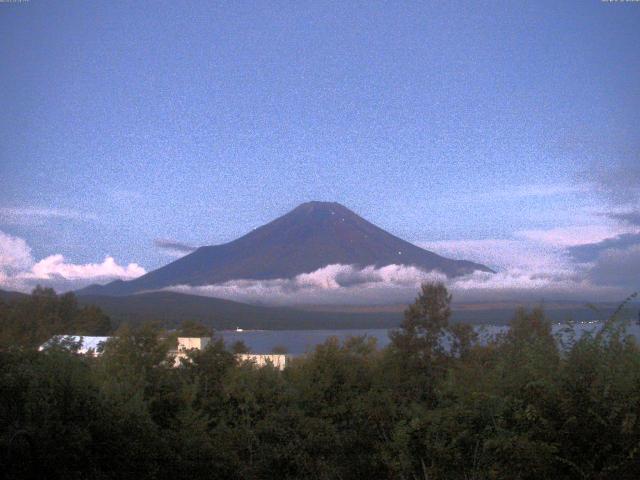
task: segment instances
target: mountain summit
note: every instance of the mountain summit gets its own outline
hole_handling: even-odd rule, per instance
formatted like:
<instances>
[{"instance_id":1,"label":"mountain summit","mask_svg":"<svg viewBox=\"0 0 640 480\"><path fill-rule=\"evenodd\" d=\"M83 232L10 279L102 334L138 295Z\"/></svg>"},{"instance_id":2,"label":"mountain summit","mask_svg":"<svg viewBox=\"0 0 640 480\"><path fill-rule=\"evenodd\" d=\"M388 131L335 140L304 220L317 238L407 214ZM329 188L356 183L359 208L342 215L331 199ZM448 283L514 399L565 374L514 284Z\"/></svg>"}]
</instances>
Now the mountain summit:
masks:
<instances>
[{"instance_id":1,"label":"mountain summit","mask_svg":"<svg viewBox=\"0 0 640 480\"><path fill-rule=\"evenodd\" d=\"M449 276L457 276L477 271L492 272L487 266L467 261L449 259L418 247L391 234L367 221L339 203L314 201L302 204L283 216L229 243L213 246L205 246L165 266L130 281L116 281L103 286L94 285L81 290L81 294L126 295L142 291L155 290L174 285L206 285L241 279L264 279L291 278L299 274L311 272L331 264L344 264L364 267L372 265L379 267L394 264L412 265L428 271L437 270Z\"/></svg>"}]
</instances>

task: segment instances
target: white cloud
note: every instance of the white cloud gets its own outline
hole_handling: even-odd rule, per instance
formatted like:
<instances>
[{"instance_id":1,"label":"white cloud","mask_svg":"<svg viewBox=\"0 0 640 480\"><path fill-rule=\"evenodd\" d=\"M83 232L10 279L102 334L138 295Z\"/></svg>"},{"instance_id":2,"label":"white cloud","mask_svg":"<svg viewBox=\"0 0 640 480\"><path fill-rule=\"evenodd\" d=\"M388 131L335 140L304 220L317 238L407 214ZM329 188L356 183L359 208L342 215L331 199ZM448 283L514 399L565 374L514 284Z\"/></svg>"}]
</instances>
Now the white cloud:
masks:
<instances>
[{"instance_id":1,"label":"white cloud","mask_svg":"<svg viewBox=\"0 0 640 480\"><path fill-rule=\"evenodd\" d=\"M27 243L21 238L9 235L1 231L0 232L0 272L10 270L18 270L27 268L33 263L33 259L31 255L31 250Z\"/></svg>"},{"instance_id":2,"label":"white cloud","mask_svg":"<svg viewBox=\"0 0 640 480\"><path fill-rule=\"evenodd\" d=\"M495 270L528 271L538 273L560 270L574 270L579 267L569 252L572 247L588 245L629 233L640 233L640 227L628 223L623 224L617 220L610 223L566 226L543 230L526 230L515 232L512 238L502 239L473 239L420 242L415 242L418 246L450 258L469 260L488 265Z\"/></svg>"},{"instance_id":3,"label":"white cloud","mask_svg":"<svg viewBox=\"0 0 640 480\"><path fill-rule=\"evenodd\" d=\"M94 214L68 209L41 207L0 207L0 223L5 224L16 224L20 225L37 223L48 220L55 219L78 220L93 220L97 218Z\"/></svg>"},{"instance_id":4,"label":"white cloud","mask_svg":"<svg viewBox=\"0 0 640 480\"><path fill-rule=\"evenodd\" d=\"M638 233L640 228L632 225L600 224L602 225L581 225L562 227L544 230L527 230L516 232L515 236L543 244L558 247L567 247L595 243L626 233Z\"/></svg>"},{"instance_id":5,"label":"white cloud","mask_svg":"<svg viewBox=\"0 0 640 480\"><path fill-rule=\"evenodd\" d=\"M184 293L230 299L254 303L286 304L333 303L385 303L391 301L403 301L415 295L416 289L422 281L435 280L446 281L446 276L438 272L426 272L413 266L391 265L379 268L372 266L358 268L352 265L332 264L309 273L301 274L291 279L249 280L233 280L219 284L199 286L179 285L172 286L164 289Z\"/></svg>"},{"instance_id":6,"label":"white cloud","mask_svg":"<svg viewBox=\"0 0 640 480\"><path fill-rule=\"evenodd\" d=\"M146 273L145 269L135 263L131 263L126 266L122 266L117 264L113 257L107 256L102 263L75 264L66 262L62 254L56 254L47 257L34 264L31 269L28 275L35 279L41 279L45 280L57 277L69 280L100 279L110 279L117 278L125 280L136 278Z\"/></svg>"},{"instance_id":7,"label":"white cloud","mask_svg":"<svg viewBox=\"0 0 640 480\"><path fill-rule=\"evenodd\" d=\"M116 279L129 280L145 274L145 269L136 263L131 263L125 266L118 264L113 257L108 256L100 263L75 264L66 261L63 255L59 254L51 255L39 261L33 259L30 248L24 240L18 237L12 236L0 231L0 288L27 291L34 287L38 283L53 287L59 290L66 290L78 288L94 282L108 281Z\"/></svg>"},{"instance_id":8,"label":"white cloud","mask_svg":"<svg viewBox=\"0 0 640 480\"><path fill-rule=\"evenodd\" d=\"M418 246L434 252L445 257L468 260L484 264L496 270L500 270L517 268L538 271L557 268L567 264L568 259L561 249L556 248L536 242L522 239L475 239L470 240L454 240L423 242L415 242Z\"/></svg>"},{"instance_id":9,"label":"white cloud","mask_svg":"<svg viewBox=\"0 0 640 480\"><path fill-rule=\"evenodd\" d=\"M425 281L445 281L457 301L532 300L551 299L583 299L588 300L609 298L616 299L626 294L619 289L599 286L590 282L581 271L563 267L541 271L513 268L493 274L477 271L471 274L451 279L436 271L427 272L412 266L391 265L380 268L369 266L361 269L351 265L336 264L327 266L310 273L299 275L291 279L251 280L235 280L219 284L199 286L177 285L164 289L190 294L216 297L252 303L261 303L281 305L320 304L384 304L406 302L414 298L421 283Z\"/></svg>"},{"instance_id":10,"label":"white cloud","mask_svg":"<svg viewBox=\"0 0 640 480\"><path fill-rule=\"evenodd\" d=\"M497 270L495 275L479 272L452 280L449 284L459 298L510 299L521 299L525 297L574 299L587 300L619 299L629 294L629 282L613 281L613 271L619 272L632 270L635 266L633 252L618 252L590 262L579 262L571 252L578 248L588 247L594 242L615 238L638 228L634 226L616 222L609 225L583 225L563 227L545 230L519 231L510 239L461 240L417 243L422 247L449 257L469 259L487 264ZM624 266L618 259L624 255L628 258Z\"/></svg>"}]
</instances>

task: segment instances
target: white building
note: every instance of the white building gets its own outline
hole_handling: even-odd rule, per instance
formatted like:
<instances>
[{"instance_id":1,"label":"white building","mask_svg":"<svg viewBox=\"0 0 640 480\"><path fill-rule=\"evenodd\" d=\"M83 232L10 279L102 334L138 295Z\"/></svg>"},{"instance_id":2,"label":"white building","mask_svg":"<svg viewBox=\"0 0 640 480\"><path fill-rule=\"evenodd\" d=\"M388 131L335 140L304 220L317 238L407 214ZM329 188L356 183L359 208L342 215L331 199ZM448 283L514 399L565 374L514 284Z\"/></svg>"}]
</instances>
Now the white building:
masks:
<instances>
[{"instance_id":1,"label":"white building","mask_svg":"<svg viewBox=\"0 0 640 480\"><path fill-rule=\"evenodd\" d=\"M57 345L70 349L77 349L76 352L80 354L87 355L97 356L101 355L105 344L111 337L107 336L88 336L66 335L56 335L40 346L39 352Z\"/></svg>"},{"instance_id":2,"label":"white building","mask_svg":"<svg viewBox=\"0 0 640 480\"><path fill-rule=\"evenodd\" d=\"M284 370L287 364L288 360L288 355L280 354L252 354L249 353L245 354L237 354L236 357L241 362L246 362L253 363L257 367L263 367L269 364L280 370Z\"/></svg>"},{"instance_id":3,"label":"white building","mask_svg":"<svg viewBox=\"0 0 640 480\"><path fill-rule=\"evenodd\" d=\"M177 349L169 353L175 355L174 366L179 366L181 363L181 359L186 359L187 355L190 350L202 350L206 348L209 344L212 338L209 337L178 337L177 342L178 340Z\"/></svg>"},{"instance_id":4,"label":"white building","mask_svg":"<svg viewBox=\"0 0 640 480\"><path fill-rule=\"evenodd\" d=\"M40 351L59 345L65 348L74 349L78 354L97 356L102 354L105 343L112 337L106 336L88 336L66 335L56 335L39 347ZM204 350L211 342L211 337L177 337L177 348L169 352L170 355L174 355L174 366L179 366L182 359L186 359L187 355L190 350ZM289 355L279 354L255 354L247 353L245 354L235 354L238 361L242 363L251 363L258 367L263 367L270 364L279 370L283 370L287 365L289 359Z\"/></svg>"}]
</instances>

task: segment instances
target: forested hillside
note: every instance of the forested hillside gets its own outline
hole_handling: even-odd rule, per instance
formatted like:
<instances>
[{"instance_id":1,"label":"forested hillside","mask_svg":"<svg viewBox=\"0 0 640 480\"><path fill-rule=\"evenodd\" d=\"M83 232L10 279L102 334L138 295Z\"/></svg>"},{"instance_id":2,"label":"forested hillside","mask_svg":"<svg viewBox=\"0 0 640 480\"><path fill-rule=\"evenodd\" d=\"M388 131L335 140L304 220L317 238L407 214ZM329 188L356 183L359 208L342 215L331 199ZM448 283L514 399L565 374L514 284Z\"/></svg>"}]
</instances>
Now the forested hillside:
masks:
<instances>
[{"instance_id":1,"label":"forested hillside","mask_svg":"<svg viewBox=\"0 0 640 480\"><path fill-rule=\"evenodd\" d=\"M515 312L509 333L480 346L470 326L449 323L450 298L444 286L426 284L386 349L380 350L369 338L353 338L341 344L331 339L306 356L298 358L284 371L239 364L219 340L176 369L166 357L171 342L158 326L120 327L117 339L108 342L102 357L88 358L58 348L37 353L29 336L23 347L3 345L0 351L0 447L4 475L10 478L265 479L638 479L640 473L640 349L613 315L601 333L559 345L542 310ZM454 339L451 351L441 348L443 335Z\"/></svg>"}]
</instances>

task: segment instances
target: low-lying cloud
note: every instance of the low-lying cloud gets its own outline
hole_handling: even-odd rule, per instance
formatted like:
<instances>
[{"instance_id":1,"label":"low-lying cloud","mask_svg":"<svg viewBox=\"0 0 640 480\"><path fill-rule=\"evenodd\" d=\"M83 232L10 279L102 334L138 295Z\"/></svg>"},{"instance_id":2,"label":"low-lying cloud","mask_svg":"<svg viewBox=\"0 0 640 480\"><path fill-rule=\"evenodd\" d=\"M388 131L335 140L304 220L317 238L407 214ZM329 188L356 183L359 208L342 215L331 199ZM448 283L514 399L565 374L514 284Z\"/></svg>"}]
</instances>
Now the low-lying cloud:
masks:
<instances>
[{"instance_id":1,"label":"low-lying cloud","mask_svg":"<svg viewBox=\"0 0 640 480\"><path fill-rule=\"evenodd\" d=\"M289 279L249 280L234 280L218 284L200 286L176 285L164 289L183 293L216 297L252 303L279 304L342 303L366 303L370 304L387 303L391 301L403 301L409 296L415 295L416 286L426 280L446 280L446 276L438 272L427 272L412 266L390 265L379 268L372 266L361 268L351 265L331 264L312 272L301 274Z\"/></svg>"},{"instance_id":2,"label":"low-lying cloud","mask_svg":"<svg viewBox=\"0 0 640 480\"><path fill-rule=\"evenodd\" d=\"M399 265L390 265L378 268L371 266L360 268L353 265L335 264L289 279L251 280L234 280L218 284L198 286L176 285L164 289L182 293L209 296L245 302L281 305L322 304L385 304L411 301L414 297L421 283L427 281L442 281L446 283L458 301L527 300L558 300L575 299L588 300L608 298L617 299L625 294L623 290L593 284L583 274L571 269L536 271L514 268L493 274L479 271L460 277L449 278L437 271L428 272L413 266Z\"/></svg>"},{"instance_id":3,"label":"low-lying cloud","mask_svg":"<svg viewBox=\"0 0 640 480\"><path fill-rule=\"evenodd\" d=\"M0 288L21 291L28 291L38 284L55 287L59 292L83 287L91 283L101 283L117 279L130 280L146 273L145 269L136 263L130 263L126 265L119 265L112 256L108 256L100 263L77 264L68 262L62 254L54 254L37 261L33 257L31 249L24 239L4 233L0 230Z\"/></svg>"}]
</instances>

